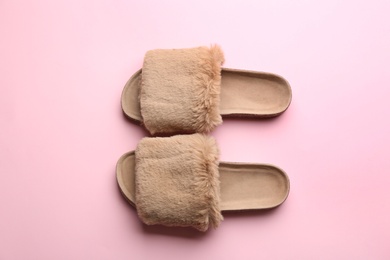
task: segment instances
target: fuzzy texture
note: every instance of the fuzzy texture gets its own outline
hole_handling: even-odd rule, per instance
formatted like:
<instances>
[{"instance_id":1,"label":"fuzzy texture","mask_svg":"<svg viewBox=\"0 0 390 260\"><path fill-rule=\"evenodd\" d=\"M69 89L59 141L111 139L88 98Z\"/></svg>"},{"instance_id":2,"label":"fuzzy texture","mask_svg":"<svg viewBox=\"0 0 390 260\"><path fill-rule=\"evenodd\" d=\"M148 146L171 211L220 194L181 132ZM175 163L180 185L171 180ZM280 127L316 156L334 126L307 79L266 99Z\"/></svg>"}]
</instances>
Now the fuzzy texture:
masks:
<instances>
[{"instance_id":1,"label":"fuzzy texture","mask_svg":"<svg viewBox=\"0 0 390 260\"><path fill-rule=\"evenodd\" d=\"M219 46L211 46L210 48L202 47L186 49L159 50L151 50L146 53L142 70L142 78L140 96L141 113L145 127L153 134L194 133L207 133L223 122L219 111L220 95L221 73L221 66L224 61L224 56L222 51Z\"/></svg>"},{"instance_id":2,"label":"fuzzy texture","mask_svg":"<svg viewBox=\"0 0 390 260\"><path fill-rule=\"evenodd\" d=\"M193 227L201 231L206 231L209 225L216 228L223 219L219 209L220 197L218 162L218 150L215 139L199 134L181 135L164 138L145 138L140 141L135 152L136 162L135 177L136 189L135 198L137 210L140 219L146 224L150 225L159 224L171 226Z\"/></svg>"}]
</instances>

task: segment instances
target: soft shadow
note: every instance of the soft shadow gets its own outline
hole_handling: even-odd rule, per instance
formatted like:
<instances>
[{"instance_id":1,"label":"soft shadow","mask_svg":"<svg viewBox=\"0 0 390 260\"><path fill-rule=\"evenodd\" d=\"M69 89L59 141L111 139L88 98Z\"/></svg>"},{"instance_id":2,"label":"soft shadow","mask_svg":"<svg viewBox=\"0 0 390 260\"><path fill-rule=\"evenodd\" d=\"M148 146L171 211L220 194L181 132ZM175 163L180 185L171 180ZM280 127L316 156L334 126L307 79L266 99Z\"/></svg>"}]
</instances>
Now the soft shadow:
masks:
<instances>
[{"instance_id":1,"label":"soft shadow","mask_svg":"<svg viewBox=\"0 0 390 260\"><path fill-rule=\"evenodd\" d=\"M256 210L252 210L234 211L229 211L223 212L223 215L226 220L228 219L241 218L244 220L244 219L249 217L250 218L254 217L259 218L267 218L271 216L277 212L279 208L279 207L275 208L269 209Z\"/></svg>"},{"instance_id":2,"label":"soft shadow","mask_svg":"<svg viewBox=\"0 0 390 260\"><path fill-rule=\"evenodd\" d=\"M285 113L282 114L275 117L265 117L263 118L247 116L246 117L228 116L223 116L224 123L225 122L252 122L250 123L255 122L259 124L268 124L276 122L282 120L285 115Z\"/></svg>"},{"instance_id":3,"label":"soft shadow","mask_svg":"<svg viewBox=\"0 0 390 260\"><path fill-rule=\"evenodd\" d=\"M122 118L126 121L134 125L139 126L139 127L142 132L143 136L150 136L150 134L146 129L143 124L144 123L133 119L129 117L122 111L121 110L122 114Z\"/></svg>"},{"instance_id":4,"label":"soft shadow","mask_svg":"<svg viewBox=\"0 0 390 260\"><path fill-rule=\"evenodd\" d=\"M172 236L190 239L202 239L202 238L207 236L207 233L211 230L205 231L207 232L202 232L190 227L170 227L159 225L154 225L150 226L143 224L142 223L142 228L145 234L153 235L157 235Z\"/></svg>"}]
</instances>

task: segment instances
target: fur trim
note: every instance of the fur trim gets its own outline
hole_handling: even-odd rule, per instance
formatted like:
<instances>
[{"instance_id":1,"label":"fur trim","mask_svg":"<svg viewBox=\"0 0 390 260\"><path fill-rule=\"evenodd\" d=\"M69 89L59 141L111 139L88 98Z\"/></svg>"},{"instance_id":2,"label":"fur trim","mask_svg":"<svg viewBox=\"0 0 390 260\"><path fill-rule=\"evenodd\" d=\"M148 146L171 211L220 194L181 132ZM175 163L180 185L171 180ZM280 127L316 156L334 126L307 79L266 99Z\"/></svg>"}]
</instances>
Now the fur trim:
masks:
<instances>
[{"instance_id":1,"label":"fur trim","mask_svg":"<svg viewBox=\"0 0 390 260\"><path fill-rule=\"evenodd\" d=\"M205 205L204 205L206 212L204 214L209 216L203 221L198 221L205 224L200 229L207 229L208 224L215 228L218 227L223 218L220 212L220 207L219 205L220 201L219 172L218 168L219 162L218 158L219 152L214 138L205 136L194 140L193 149L194 147L194 155L198 158L200 162L194 170L197 174L195 180L195 188L198 194L204 194L205 198Z\"/></svg>"},{"instance_id":2,"label":"fur trim","mask_svg":"<svg viewBox=\"0 0 390 260\"><path fill-rule=\"evenodd\" d=\"M220 46L214 45L209 48L201 47L200 55L200 70L196 76L197 82L195 87L195 92L198 98L193 111L194 112L193 123L196 129L196 132L203 133L208 133L223 122L219 112L220 96L221 74L221 70L220 66L224 63L224 56Z\"/></svg>"},{"instance_id":3,"label":"fur trim","mask_svg":"<svg viewBox=\"0 0 390 260\"><path fill-rule=\"evenodd\" d=\"M217 46L211 46L210 48L202 47L187 49L159 50L148 51L145 56L142 73L142 77L140 97L141 112L145 127L153 134L194 133L207 133L223 122L219 112L220 94L220 84L221 78L220 71L220 67L224 61L224 57L221 49Z\"/></svg>"},{"instance_id":4,"label":"fur trim","mask_svg":"<svg viewBox=\"0 0 390 260\"><path fill-rule=\"evenodd\" d=\"M136 190L135 198L138 215L143 222L149 225L160 224L168 226L190 226L202 231L206 231L210 225L216 228L222 219L219 207L220 194L218 164L218 149L214 139L200 134L182 135L167 138L143 138L135 151L136 161L136 174L135 178Z\"/></svg>"}]
</instances>

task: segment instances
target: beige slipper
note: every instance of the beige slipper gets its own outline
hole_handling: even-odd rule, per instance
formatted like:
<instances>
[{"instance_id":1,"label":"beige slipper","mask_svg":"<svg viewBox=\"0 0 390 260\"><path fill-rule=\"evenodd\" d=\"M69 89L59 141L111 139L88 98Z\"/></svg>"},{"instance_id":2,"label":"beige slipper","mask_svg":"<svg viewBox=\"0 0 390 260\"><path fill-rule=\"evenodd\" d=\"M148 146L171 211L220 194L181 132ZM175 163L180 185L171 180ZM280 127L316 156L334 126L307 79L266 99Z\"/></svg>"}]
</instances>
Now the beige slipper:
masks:
<instances>
[{"instance_id":1,"label":"beige slipper","mask_svg":"<svg viewBox=\"0 0 390 260\"><path fill-rule=\"evenodd\" d=\"M222 117L273 117L281 114L288 108L292 97L291 89L288 82L278 75L267 73L221 68L224 58L222 51L217 45L210 48L204 47L185 49L161 50L153 50L146 53L142 70L137 71L126 84L122 93L121 102L124 113L131 119L144 124L151 134L194 133L207 133L222 122Z\"/></svg>"},{"instance_id":2,"label":"beige slipper","mask_svg":"<svg viewBox=\"0 0 390 260\"><path fill-rule=\"evenodd\" d=\"M124 196L137 210L139 218L146 224L150 225L159 224L169 226L193 227L201 231L206 231L210 225L216 228L222 219L221 211L233 211L267 209L276 207L283 203L289 194L289 180L286 174L280 169L271 165L218 162L218 149L214 138L199 134L179 135L171 137L147 138L142 139L138 145L136 150L125 154L118 161L116 170L117 180L121 191Z\"/></svg>"}]
</instances>

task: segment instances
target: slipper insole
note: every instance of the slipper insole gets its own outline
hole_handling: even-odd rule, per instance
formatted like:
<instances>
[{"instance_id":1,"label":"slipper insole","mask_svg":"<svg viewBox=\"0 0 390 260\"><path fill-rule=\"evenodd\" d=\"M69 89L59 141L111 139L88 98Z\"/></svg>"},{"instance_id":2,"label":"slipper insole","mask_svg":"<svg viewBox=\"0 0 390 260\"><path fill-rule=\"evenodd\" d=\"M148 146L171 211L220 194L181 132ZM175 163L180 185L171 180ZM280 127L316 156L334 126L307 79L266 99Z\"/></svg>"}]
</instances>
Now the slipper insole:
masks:
<instances>
[{"instance_id":1,"label":"slipper insole","mask_svg":"<svg viewBox=\"0 0 390 260\"><path fill-rule=\"evenodd\" d=\"M235 163L220 162L219 166L220 178L221 200L220 205L222 211L248 210L273 208L284 202L288 195L289 191L289 181L287 175L280 169L271 165ZM134 151L125 154L118 160L116 173L121 192L130 203L135 207L135 156Z\"/></svg>"},{"instance_id":2,"label":"slipper insole","mask_svg":"<svg viewBox=\"0 0 390 260\"><path fill-rule=\"evenodd\" d=\"M287 109L291 101L291 89L288 82L278 75L267 73L238 70L223 68L221 72L221 84L220 107L220 112L222 116L251 117L271 117L279 115ZM134 120L138 121L142 121L139 99L139 92L141 84L142 70L139 70L129 79L124 88L122 95L122 108L125 114Z\"/></svg>"}]
</instances>

